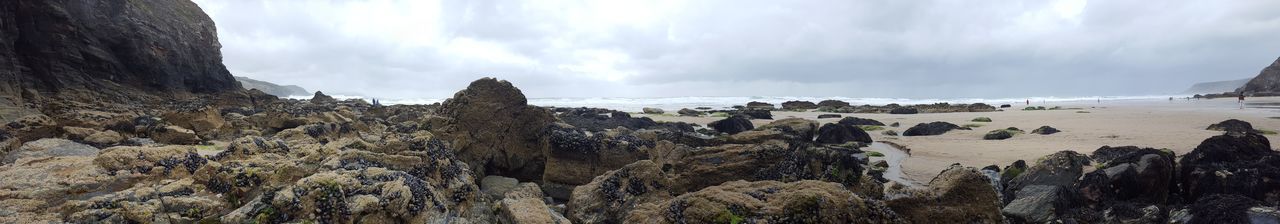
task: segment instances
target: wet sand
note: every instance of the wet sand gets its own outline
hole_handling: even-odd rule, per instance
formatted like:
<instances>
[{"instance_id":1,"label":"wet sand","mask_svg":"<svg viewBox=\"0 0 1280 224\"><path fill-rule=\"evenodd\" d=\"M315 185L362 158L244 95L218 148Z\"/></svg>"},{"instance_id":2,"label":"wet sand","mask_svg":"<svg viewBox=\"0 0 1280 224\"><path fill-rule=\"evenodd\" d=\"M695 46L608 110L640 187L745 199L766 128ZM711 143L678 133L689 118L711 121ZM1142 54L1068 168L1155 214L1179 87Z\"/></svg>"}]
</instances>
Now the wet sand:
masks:
<instances>
[{"instance_id":1,"label":"wet sand","mask_svg":"<svg viewBox=\"0 0 1280 224\"><path fill-rule=\"evenodd\" d=\"M1034 102L1029 106L1076 108L1060 110L1022 111L1026 104L1016 104L1004 111L988 112L899 115L887 114L840 114L846 117L850 116L875 119L887 124L899 122L901 127L884 127L901 133L914 124L937 121L944 121L959 125L972 124L985 125L971 130L959 130L936 136L883 136L880 131L869 131L875 141L886 140L901 144L911 149L910 156L903 160L902 168L907 177L917 183L924 183L953 163L976 167L991 165L1006 166L1019 159L1031 161L1060 150L1071 150L1087 154L1102 146L1134 146L1170 149L1181 155L1192 150L1203 140L1221 132L1205 130L1206 126L1228 119L1239 119L1252 123L1255 128L1276 131L1280 126L1280 111L1280 97L1264 98L1249 98L1249 108L1240 109L1235 99L1191 100L1176 99L1172 101L1160 100L1134 101L1071 102L1042 104ZM1029 132L1004 140L983 140L982 136L990 130L1015 127ZM835 122L840 118L816 119L823 112L786 112L774 111L775 119L794 117L818 120L823 123ZM720 117L685 117L661 115L649 117L659 121L681 121L702 124L721 119ZM1031 130L1045 125L1051 126L1063 131L1052 135L1029 134ZM976 117L990 117L993 122L969 122ZM773 120L752 120L758 127ZM1273 143L1280 139L1279 135L1267 135Z\"/></svg>"}]
</instances>

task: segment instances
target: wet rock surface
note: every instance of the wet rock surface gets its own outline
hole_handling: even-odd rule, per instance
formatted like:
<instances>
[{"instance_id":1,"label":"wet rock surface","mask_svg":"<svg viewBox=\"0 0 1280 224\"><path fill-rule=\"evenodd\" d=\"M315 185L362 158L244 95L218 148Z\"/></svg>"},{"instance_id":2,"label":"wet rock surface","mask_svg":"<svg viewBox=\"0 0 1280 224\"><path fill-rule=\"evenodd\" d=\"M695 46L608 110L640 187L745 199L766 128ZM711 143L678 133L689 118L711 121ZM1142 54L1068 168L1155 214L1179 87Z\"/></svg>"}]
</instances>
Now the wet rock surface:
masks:
<instances>
[{"instance_id":1,"label":"wet rock surface","mask_svg":"<svg viewBox=\"0 0 1280 224\"><path fill-rule=\"evenodd\" d=\"M939 135L943 134L952 130L968 130L968 128L961 127L957 125L951 123L945 122L932 122L930 123L921 123L908 129L901 134L904 136L920 136Z\"/></svg>"}]
</instances>

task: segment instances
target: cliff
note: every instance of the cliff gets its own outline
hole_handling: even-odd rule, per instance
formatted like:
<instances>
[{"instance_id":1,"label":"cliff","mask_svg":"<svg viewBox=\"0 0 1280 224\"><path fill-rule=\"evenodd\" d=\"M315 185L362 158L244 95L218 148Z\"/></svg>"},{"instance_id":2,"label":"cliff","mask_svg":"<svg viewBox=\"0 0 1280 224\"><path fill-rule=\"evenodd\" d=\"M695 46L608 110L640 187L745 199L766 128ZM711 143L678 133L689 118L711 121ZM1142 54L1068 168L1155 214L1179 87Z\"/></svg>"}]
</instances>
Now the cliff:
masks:
<instances>
[{"instance_id":1,"label":"cliff","mask_svg":"<svg viewBox=\"0 0 1280 224\"><path fill-rule=\"evenodd\" d=\"M1231 92L1236 90L1240 88L1252 79L1245 79L1233 80L1209 82L1198 83L1193 85L1183 92L1184 93L1192 94L1197 93L1216 93Z\"/></svg>"},{"instance_id":2,"label":"cliff","mask_svg":"<svg viewBox=\"0 0 1280 224\"><path fill-rule=\"evenodd\" d=\"M48 105L40 102L55 98L86 102L106 101L113 102L128 102L149 96L167 97L241 90L240 86L223 65L214 23L196 4L188 0L166 1L82 1L60 0L11 0L0 2L0 81L0 116L14 116L4 114Z\"/></svg>"},{"instance_id":3,"label":"cliff","mask_svg":"<svg viewBox=\"0 0 1280 224\"><path fill-rule=\"evenodd\" d=\"M235 79L242 85L244 89L257 89L266 93L269 94L282 97L293 96L301 96L310 95L312 94L305 89L296 85L280 85L273 83L262 81L240 76L235 76Z\"/></svg>"},{"instance_id":4,"label":"cliff","mask_svg":"<svg viewBox=\"0 0 1280 224\"><path fill-rule=\"evenodd\" d=\"M1252 79L1238 90L1246 94L1253 95L1273 95L1280 94L1280 57L1278 59L1260 72L1259 75Z\"/></svg>"}]
</instances>

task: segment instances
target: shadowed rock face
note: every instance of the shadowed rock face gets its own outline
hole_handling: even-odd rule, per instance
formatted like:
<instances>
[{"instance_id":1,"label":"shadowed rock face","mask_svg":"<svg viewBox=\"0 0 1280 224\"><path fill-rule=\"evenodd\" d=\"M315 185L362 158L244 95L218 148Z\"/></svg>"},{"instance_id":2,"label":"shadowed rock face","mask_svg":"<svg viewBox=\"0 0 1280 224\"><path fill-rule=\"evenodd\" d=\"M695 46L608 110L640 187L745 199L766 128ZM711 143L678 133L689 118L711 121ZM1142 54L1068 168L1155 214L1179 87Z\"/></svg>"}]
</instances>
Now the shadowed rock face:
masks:
<instances>
[{"instance_id":1,"label":"shadowed rock face","mask_svg":"<svg viewBox=\"0 0 1280 224\"><path fill-rule=\"evenodd\" d=\"M0 3L0 66L0 79L6 83L45 92L55 92L70 88L114 88L122 86L146 90L206 93L240 89L238 84L223 65L214 23L195 3L188 1L69 1L13 0Z\"/></svg>"},{"instance_id":2,"label":"shadowed rock face","mask_svg":"<svg viewBox=\"0 0 1280 224\"><path fill-rule=\"evenodd\" d=\"M1259 75L1252 79L1237 91L1248 94L1269 93L1280 93L1280 59L1278 59L1267 67L1262 70Z\"/></svg>"},{"instance_id":3,"label":"shadowed rock face","mask_svg":"<svg viewBox=\"0 0 1280 224\"><path fill-rule=\"evenodd\" d=\"M555 120L548 110L528 105L525 96L510 83L491 78L485 78L473 82L465 89L456 93L454 97L443 102L436 114L448 118L443 126L436 130L445 139L451 142L461 160L466 161L477 174L489 174L513 177L525 181L533 181L541 178L545 161L542 151L546 148L545 131Z\"/></svg>"}]
</instances>

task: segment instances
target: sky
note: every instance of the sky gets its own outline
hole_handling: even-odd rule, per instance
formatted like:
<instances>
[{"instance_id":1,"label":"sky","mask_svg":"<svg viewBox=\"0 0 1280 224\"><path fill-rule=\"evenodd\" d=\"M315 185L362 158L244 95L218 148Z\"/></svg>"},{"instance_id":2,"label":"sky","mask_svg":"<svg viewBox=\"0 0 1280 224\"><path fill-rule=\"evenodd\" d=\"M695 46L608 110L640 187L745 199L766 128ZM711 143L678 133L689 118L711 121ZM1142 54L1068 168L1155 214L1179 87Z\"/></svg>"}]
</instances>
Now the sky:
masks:
<instances>
[{"instance_id":1,"label":"sky","mask_svg":"<svg viewBox=\"0 0 1280 224\"><path fill-rule=\"evenodd\" d=\"M635 0L619 1L555 0L524 1L462 0L350 0L275 0L271 1L195 0L216 23L225 65L235 75L333 93L388 98L445 98L482 76L509 80L530 97L800 96L828 96L922 98L1135 95L1177 93L1198 82L1251 78L1280 55L1280 0L1207 1L1203 0L934 0L784 1L762 0Z\"/></svg>"}]
</instances>

